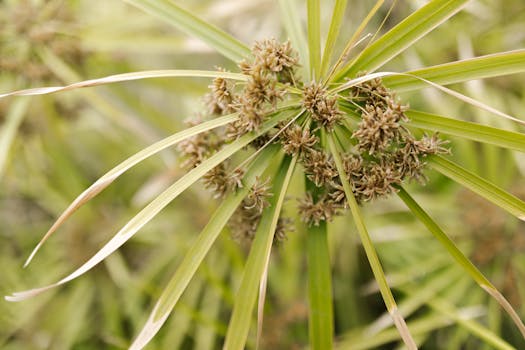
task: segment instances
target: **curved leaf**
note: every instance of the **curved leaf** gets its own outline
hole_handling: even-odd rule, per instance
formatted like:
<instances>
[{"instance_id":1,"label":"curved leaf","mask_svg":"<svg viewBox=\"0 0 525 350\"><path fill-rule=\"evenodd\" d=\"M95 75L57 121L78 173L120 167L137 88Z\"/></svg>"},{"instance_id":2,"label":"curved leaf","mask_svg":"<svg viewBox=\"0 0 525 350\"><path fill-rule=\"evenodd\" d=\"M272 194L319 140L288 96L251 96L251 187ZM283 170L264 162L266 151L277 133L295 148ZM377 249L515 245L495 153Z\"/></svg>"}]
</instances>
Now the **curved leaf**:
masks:
<instances>
[{"instance_id":1,"label":"curved leaf","mask_svg":"<svg viewBox=\"0 0 525 350\"><path fill-rule=\"evenodd\" d=\"M256 301L259 284L262 278L269 259L275 231L285 196L295 165L295 158L291 158L287 156L283 161L274 180L272 189L274 196L270 201L270 206L264 211L256 231L255 237L252 243L249 256L242 276L241 281L236 297L233 311L228 328L223 349L232 350L240 350L244 349L251 323L253 310Z\"/></svg>"},{"instance_id":2,"label":"curved leaf","mask_svg":"<svg viewBox=\"0 0 525 350\"><path fill-rule=\"evenodd\" d=\"M518 218L525 221L525 203L516 197L490 182L448 160L440 156L430 156L427 158L430 166L441 173L490 201Z\"/></svg>"},{"instance_id":3,"label":"curved leaf","mask_svg":"<svg viewBox=\"0 0 525 350\"><path fill-rule=\"evenodd\" d=\"M233 61L238 62L252 54L247 46L217 27L195 16L188 11L183 9L172 0L123 0L139 8L168 22L187 34L199 38L223 55Z\"/></svg>"},{"instance_id":4,"label":"curved leaf","mask_svg":"<svg viewBox=\"0 0 525 350\"><path fill-rule=\"evenodd\" d=\"M246 173L244 178L245 186L227 197L215 212L188 251L185 255L183 260L165 288L150 315L146 323L130 348L132 350L142 349L153 337L157 333L168 317L186 288L211 247L231 216L244 198L255 181L256 177L262 173L278 150L278 146L270 146L263 151L255 161L252 166Z\"/></svg>"},{"instance_id":5,"label":"curved leaf","mask_svg":"<svg viewBox=\"0 0 525 350\"><path fill-rule=\"evenodd\" d=\"M182 131L157 142L151 145L130 157L106 173L76 198L58 218L36 246L26 261L24 267L29 264L37 252L49 237L77 210L83 205L101 192L120 176L131 168L147 158L173 145L190 137L214 128L227 124L236 120L238 116L233 114L208 121Z\"/></svg>"},{"instance_id":6,"label":"curved leaf","mask_svg":"<svg viewBox=\"0 0 525 350\"><path fill-rule=\"evenodd\" d=\"M401 186L397 186L399 190L398 195L412 212L427 228L452 256L457 262L472 278L482 288L497 301L510 316L520 331L525 339L525 326L516 312L510 304L504 297L495 287L477 268L457 247L454 243L438 225Z\"/></svg>"},{"instance_id":7,"label":"curved leaf","mask_svg":"<svg viewBox=\"0 0 525 350\"><path fill-rule=\"evenodd\" d=\"M107 243L92 257L79 268L69 275L57 282L47 286L26 291L14 293L10 296L4 298L9 301L19 301L24 300L66 283L78 277L88 271L99 263L121 246L135 234L141 228L155 217L158 213L181 193L216 166L257 138L259 135L268 131L284 119L289 116L289 113L279 113L263 125L259 133L252 133L244 135L225 147L193 169L168 188L153 200L134 217Z\"/></svg>"},{"instance_id":8,"label":"curved leaf","mask_svg":"<svg viewBox=\"0 0 525 350\"><path fill-rule=\"evenodd\" d=\"M483 56L452 62L410 71L405 73L420 77L438 84L444 85L478 79L502 76L504 75L521 73L525 71L525 49L504 52ZM386 86L397 91L407 91L414 90L426 87L424 82L409 76L390 76L384 78L383 81Z\"/></svg>"},{"instance_id":9,"label":"curved leaf","mask_svg":"<svg viewBox=\"0 0 525 350\"><path fill-rule=\"evenodd\" d=\"M242 74L228 72L196 70L152 70L150 71L143 71L118 74L96 79L92 79L74 83L66 86L48 87L34 88L21 90L8 93L0 94L0 99L10 96L20 96L41 95L70 90L112 83L154 78L191 77L202 77L211 78L222 77L227 79L231 79L245 81L247 77Z\"/></svg>"},{"instance_id":10,"label":"curved leaf","mask_svg":"<svg viewBox=\"0 0 525 350\"><path fill-rule=\"evenodd\" d=\"M382 266L367 229L359 207L353 193L346 174L344 170L342 160L336 145L334 138L331 134L328 139L330 150L334 158L340 181L342 183L346 198L349 206L364 249L375 279L379 286L380 292L388 311L392 318L395 325L399 332L401 337L409 349L417 349L416 343L412 337L404 319L400 313L385 276Z\"/></svg>"},{"instance_id":11,"label":"curved leaf","mask_svg":"<svg viewBox=\"0 0 525 350\"><path fill-rule=\"evenodd\" d=\"M407 125L451 135L484 143L492 144L501 147L519 151L525 153L525 134L516 132L509 131L480 124L445 117L420 111L410 110L405 113L411 119Z\"/></svg>"}]
</instances>

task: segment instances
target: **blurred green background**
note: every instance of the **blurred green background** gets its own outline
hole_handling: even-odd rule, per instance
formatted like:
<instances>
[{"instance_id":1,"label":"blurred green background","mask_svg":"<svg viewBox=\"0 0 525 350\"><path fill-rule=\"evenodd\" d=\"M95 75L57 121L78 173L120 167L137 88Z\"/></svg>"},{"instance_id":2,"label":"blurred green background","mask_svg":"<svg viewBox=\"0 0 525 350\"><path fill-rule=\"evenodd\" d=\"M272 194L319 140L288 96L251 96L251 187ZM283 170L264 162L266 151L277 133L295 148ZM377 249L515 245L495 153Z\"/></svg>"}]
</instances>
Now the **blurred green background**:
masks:
<instances>
[{"instance_id":1,"label":"blurred green background","mask_svg":"<svg viewBox=\"0 0 525 350\"><path fill-rule=\"evenodd\" d=\"M47 243L26 270L21 267L30 252L58 216L75 197L109 169L145 146L184 128L185 119L203 110L201 99L206 92L209 79L149 79L38 97L0 99L0 291L2 295L54 282L80 265L151 199L183 174L176 150L168 150L132 169L78 212ZM126 349L143 324L152 305L193 239L205 224L216 204L201 186L196 185L169 206L126 245L86 275L64 286L22 303L0 302L0 349ZM59 85L112 74L151 69L214 69L217 65L234 70L233 66L200 42L119 1L4 0L0 2L0 93L31 87ZM390 283L416 339L424 340L424 349L488 349L467 320L476 320L517 348L525 348L523 340L497 305L456 266L441 246L410 216L400 201L394 198L365 206L365 213ZM413 186L416 196L525 318L525 226L495 206L433 174L427 187ZM247 251L224 232L168 321L147 349L220 349ZM398 349L398 335L387 330L388 318L360 245L347 215L330 225L334 286L336 344L339 349ZM525 47L525 3L521 0L472 1L467 8L386 66L385 70L401 71L496 52ZM304 240L301 232L294 232L275 250L271 264L262 343L263 349L302 349L308 342ZM271 36L286 40L280 22L278 5L274 0L179 1L181 5L248 43ZM453 157L461 164L525 199L524 183L525 159L522 154L452 138ZM524 74L452 86L511 115L524 116L525 97ZM400 96L415 108L507 128L513 127L427 88L414 94ZM347 39L371 5L366 1L350 1L342 37ZM399 1L384 26L389 29L425 1ZM323 2L324 28L328 27L332 1ZM373 33L383 19L378 16L368 30ZM287 212L294 216L294 204L289 200Z\"/></svg>"}]
</instances>

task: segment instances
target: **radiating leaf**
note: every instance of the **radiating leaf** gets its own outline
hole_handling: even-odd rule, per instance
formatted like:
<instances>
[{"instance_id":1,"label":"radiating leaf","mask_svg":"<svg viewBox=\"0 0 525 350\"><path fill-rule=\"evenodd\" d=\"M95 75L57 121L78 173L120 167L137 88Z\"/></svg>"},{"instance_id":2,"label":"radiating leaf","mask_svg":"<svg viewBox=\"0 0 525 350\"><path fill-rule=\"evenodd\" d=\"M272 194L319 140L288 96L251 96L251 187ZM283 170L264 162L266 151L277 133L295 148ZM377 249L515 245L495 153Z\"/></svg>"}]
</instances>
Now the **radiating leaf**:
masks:
<instances>
[{"instance_id":1,"label":"radiating leaf","mask_svg":"<svg viewBox=\"0 0 525 350\"><path fill-rule=\"evenodd\" d=\"M512 214L521 220L525 220L525 203L513 195L509 193L492 183L448 160L440 156L430 156L427 158L430 166L441 173L483 197Z\"/></svg>"},{"instance_id":2,"label":"radiating leaf","mask_svg":"<svg viewBox=\"0 0 525 350\"><path fill-rule=\"evenodd\" d=\"M429 85L441 91L462 101L480 109L482 109L493 114L513 121L525 125L525 120L518 119L486 104L480 101L462 94L456 91L430 81L417 76L409 75L410 77L420 80ZM390 76L401 76L408 75L407 73L382 72L368 74L352 79L341 85L331 90L332 93L339 93L343 91L367 81L377 78L382 78Z\"/></svg>"},{"instance_id":3,"label":"radiating leaf","mask_svg":"<svg viewBox=\"0 0 525 350\"><path fill-rule=\"evenodd\" d=\"M345 77L353 77L360 71L372 72L386 63L417 41L429 32L440 25L459 11L465 6L468 0L432 0L410 15L405 19L364 50L356 60L342 69L337 75L337 80L341 80Z\"/></svg>"},{"instance_id":4,"label":"radiating leaf","mask_svg":"<svg viewBox=\"0 0 525 350\"><path fill-rule=\"evenodd\" d=\"M420 111L410 110L405 113L410 118L410 122L406 125L417 127L426 130L430 130L471 140L490 144L509 149L525 152L525 134L501 129L483 125L478 123L469 122L445 117Z\"/></svg>"},{"instance_id":5,"label":"radiating leaf","mask_svg":"<svg viewBox=\"0 0 525 350\"><path fill-rule=\"evenodd\" d=\"M244 44L212 24L197 17L188 11L183 9L172 0L123 0L149 13L162 19L187 34L200 39L234 62L238 62L251 55L250 49Z\"/></svg>"},{"instance_id":6,"label":"radiating leaf","mask_svg":"<svg viewBox=\"0 0 525 350\"><path fill-rule=\"evenodd\" d=\"M457 61L410 71L405 73L423 78L438 84L444 85L478 79L481 79L525 72L525 49L504 52ZM384 84L388 87L397 91L407 91L414 90L426 87L424 82L407 75L408 76L390 76L383 79Z\"/></svg>"},{"instance_id":7,"label":"radiating leaf","mask_svg":"<svg viewBox=\"0 0 525 350\"><path fill-rule=\"evenodd\" d=\"M177 143L195 135L232 122L238 118L237 114L232 114L205 122L177 133L153 144L145 148L110 170L84 191L70 204L49 229L34 249L26 261L24 267L29 264L37 252L49 237L77 210L83 205L101 192L120 176L134 166L151 156Z\"/></svg>"},{"instance_id":8,"label":"radiating leaf","mask_svg":"<svg viewBox=\"0 0 525 350\"><path fill-rule=\"evenodd\" d=\"M259 223L242 276L241 281L236 297L232 316L231 317L223 349L232 350L244 350L251 323L253 311L257 296L258 287L269 258L275 231L280 214L285 195L292 175L295 163L290 157L286 156L279 169L273 182L273 186L272 191L274 195L270 201L270 206L265 209Z\"/></svg>"},{"instance_id":9,"label":"radiating leaf","mask_svg":"<svg viewBox=\"0 0 525 350\"><path fill-rule=\"evenodd\" d=\"M83 274L91 269L126 242L139 230L156 216L162 209L172 201L181 193L216 166L247 145L260 135L268 131L281 121L290 116L289 113L282 112L277 114L263 125L259 133L252 133L246 134L225 147L190 171L159 195L144 208L134 217L107 243L91 258L79 268L69 275L57 282L47 286L26 291L13 293L13 295L4 297L9 301L21 301L68 282Z\"/></svg>"},{"instance_id":10,"label":"radiating leaf","mask_svg":"<svg viewBox=\"0 0 525 350\"><path fill-rule=\"evenodd\" d=\"M331 22L324 49L322 57L321 67L321 71L320 76L324 77L328 70L333 55L333 51L335 47L343 21L348 0L336 0L331 18Z\"/></svg>"},{"instance_id":11,"label":"radiating leaf","mask_svg":"<svg viewBox=\"0 0 525 350\"><path fill-rule=\"evenodd\" d=\"M403 317L399 312L397 305L390 289L376 251L364 222L361 212L353 193L346 174L344 170L342 160L334 139L331 134L328 139L330 150L334 158L340 181L342 183L346 198L349 206L364 249L371 268L380 290L381 295L397 329L400 333L401 337L409 349L417 349L416 343L412 337Z\"/></svg>"},{"instance_id":12,"label":"radiating leaf","mask_svg":"<svg viewBox=\"0 0 525 350\"><path fill-rule=\"evenodd\" d=\"M515 310L505 298L495 287L477 268L459 249L454 243L439 226L400 185L398 195L412 212L417 217L452 256L456 261L472 278L477 283L502 306L512 319L525 339L525 326ZM442 167L455 169L458 166L439 157L433 157L431 164L436 165L435 158L439 164L446 164ZM458 175L468 178L475 174L469 174L465 175L463 169L459 169ZM502 189L496 188L497 193ZM495 186L489 183L490 186Z\"/></svg>"},{"instance_id":13,"label":"radiating leaf","mask_svg":"<svg viewBox=\"0 0 525 350\"><path fill-rule=\"evenodd\" d=\"M34 88L21 90L8 93L0 94L0 98L4 98L10 96L20 96L41 95L64 91L113 83L120 82L144 79L157 78L190 77L202 77L211 78L221 77L234 80L245 81L247 77L242 74L228 72L216 71L190 70L152 70L150 71L143 71L119 74L96 79L92 79L74 83L66 86L48 87Z\"/></svg>"},{"instance_id":14,"label":"radiating leaf","mask_svg":"<svg viewBox=\"0 0 525 350\"><path fill-rule=\"evenodd\" d=\"M220 205L190 248L185 255L183 260L162 293L142 330L133 343L130 349L141 349L149 342L162 326L168 317L199 267L213 244L233 213L247 194L250 187L254 184L256 179L268 165L278 150L278 146L270 146L263 151L248 170L243 179L244 183L244 187L229 195Z\"/></svg>"}]
</instances>

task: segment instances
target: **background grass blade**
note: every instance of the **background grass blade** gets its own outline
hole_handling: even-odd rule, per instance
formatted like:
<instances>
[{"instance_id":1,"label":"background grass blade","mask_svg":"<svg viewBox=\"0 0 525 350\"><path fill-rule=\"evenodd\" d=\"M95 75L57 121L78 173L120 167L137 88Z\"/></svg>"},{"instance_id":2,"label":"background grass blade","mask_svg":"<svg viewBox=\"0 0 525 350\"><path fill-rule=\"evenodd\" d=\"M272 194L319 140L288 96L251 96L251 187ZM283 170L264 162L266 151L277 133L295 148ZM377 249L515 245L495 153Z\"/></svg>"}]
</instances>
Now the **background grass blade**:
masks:
<instances>
[{"instance_id":1,"label":"background grass blade","mask_svg":"<svg viewBox=\"0 0 525 350\"><path fill-rule=\"evenodd\" d=\"M321 71L320 76L324 77L328 70L333 54L334 47L338 37L345 13L346 8L348 0L336 0L331 18L331 22L325 45L322 57L321 67Z\"/></svg>"},{"instance_id":2,"label":"background grass blade","mask_svg":"<svg viewBox=\"0 0 525 350\"><path fill-rule=\"evenodd\" d=\"M223 349L232 350L244 350L251 323L253 311L257 296L258 287L262 277L272 246L275 231L280 214L285 195L294 169L295 161L290 157L286 156L281 165L273 182L274 184L272 191L274 195L270 202L270 206L266 208L257 229L244 270L236 297L233 311L228 328Z\"/></svg>"},{"instance_id":3,"label":"background grass blade","mask_svg":"<svg viewBox=\"0 0 525 350\"><path fill-rule=\"evenodd\" d=\"M521 73L525 71L525 49L510 51L457 61L425 68L410 71L406 73L426 79L438 84L444 85L479 79L502 76L504 75ZM397 91L407 91L419 89L426 87L424 82L409 76L390 76L383 79L384 84Z\"/></svg>"},{"instance_id":4,"label":"background grass blade","mask_svg":"<svg viewBox=\"0 0 525 350\"><path fill-rule=\"evenodd\" d=\"M525 153L525 134L500 129L476 123L459 120L436 115L420 111L410 110L405 113L410 119L410 125L426 130L439 132L484 143L492 144L501 147L519 151Z\"/></svg>"},{"instance_id":5,"label":"background grass blade","mask_svg":"<svg viewBox=\"0 0 525 350\"><path fill-rule=\"evenodd\" d=\"M333 135L329 135L328 140L329 144L345 194L347 200L364 249L375 279L378 283L381 295L390 314L403 340L409 349L417 349L416 343L412 337L403 317L399 312L397 305L390 289L376 251L370 238L361 213L345 173L340 155L334 140Z\"/></svg>"},{"instance_id":6,"label":"background grass blade","mask_svg":"<svg viewBox=\"0 0 525 350\"><path fill-rule=\"evenodd\" d=\"M14 102L6 114L4 123L0 129L0 180L5 170L5 169L10 149L12 144L16 137L17 132L27 110L30 101L26 99L22 99Z\"/></svg>"},{"instance_id":7,"label":"background grass blade","mask_svg":"<svg viewBox=\"0 0 525 350\"><path fill-rule=\"evenodd\" d=\"M233 213L247 194L256 179L268 165L278 150L277 146L272 145L264 150L254 162L252 167L246 173L244 179L244 187L227 197L215 212L186 254L184 258L158 300L146 323L130 348L131 349L142 349L155 335L164 323L173 309L207 254L211 247Z\"/></svg>"},{"instance_id":8,"label":"background grass blade","mask_svg":"<svg viewBox=\"0 0 525 350\"><path fill-rule=\"evenodd\" d=\"M500 292L494 286L473 264L457 247L451 239L446 234L435 222L419 205L400 185L398 195L412 212L427 228L452 256L465 271L490 295L495 298L510 316L525 339L525 326L516 312Z\"/></svg>"},{"instance_id":9,"label":"background grass blade","mask_svg":"<svg viewBox=\"0 0 525 350\"><path fill-rule=\"evenodd\" d=\"M346 77L353 77L359 72L365 71L370 72L374 71L399 54L429 32L435 28L462 9L469 0L433 0L428 3L419 9L389 31L363 51L359 57L349 65L345 66L336 76L336 80L339 81Z\"/></svg>"},{"instance_id":10,"label":"background grass blade","mask_svg":"<svg viewBox=\"0 0 525 350\"><path fill-rule=\"evenodd\" d=\"M200 39L215 49L224 56L235 62L238 62L251 55L250 50L247 46L217 27L195 16L188 11L183 9L171 0L123 0L143 10L164 20L189 35Z\"/></svg>"},{"instance_id":11,"label":"background grass blade","mask_svg":"<svg viewBox=\"0 0 525 350\"><path fill-rule=\"evenodd\" d=\"M525 203L516 197L488 181L450 161L440 156L428 156L428 162L431 167L448 177L490 201L518 218L525 221Z\"/></svg>"},{"instance_id":12,"label":"background grass blade","mask_svg":"<svg viewBox=\"0 0 525 350\"><path fill-rule=\"evenodd\" d=\"M247 134L239 138L231 144L229 144L186 174L163 192L152 201L134 217L107 243L91 258L79 268L69 275L57 282L47 286L26 291L13 293L13 296L6 296L5 299L9 301L19 301L27 299L53 288L66 283L74 279L88 271L99 263L121 246L128 240L146 224L151 220L167 205L172 201L181 193L198 180L213 168L257 138L260 134L268 131L285 118L290 116L289 113L280 113L272 119L265 123L258 134L252 133Z\"/></svg>"},{"instance_id":13,"label":"background grass blade","mask_svg":"<svg viewBox=\"0 0 525 350\"><path fill-rule=\"evenodd\" d=\"M309 329L310 349L315 350L332 349L333 345L333 335L334 329L333 322L333 309L331 271L327 234L327 226L324 220L317 226L312 226L306 231L307 239L308 281L309 319Z\"/></svg>"},{"instance_id":14,"label":"background grass blade","mask_svg":"<svg viewBox=\"0 0 525 350\"><path fill-rule=\"evenodd\" d=\"M227 124L237 119L236 113L226 116L202 123L193 127L186 129L153 144L130 157L106 173L88 188L79 195L66 209L53 224L36 246L26 261L24 267L29 264L37 252L49 237L75 212L82 206L101 192L120 176L128 170L141 162L147 158L173 145L190 137L211 129Z\"/></svg>"},{"instance_id":15,"label":"background grass blade","mask_svg":"<svg viewBox=\"0 0 525 350\"><path fill-rule=\"evenodd\" d=\"M298 13L298 9L297 0L279 0L282 22L292 44L297 50L299 54L301 64L304 65L300 68L309 67L309 54L307 40Z\"/></svg>"},{"instance_id":16,"label":"background grass blade","mask_svg":"<svg viewBox=\"0 0 525 350\"><path fill-rule=\"evenodd\" d=\"M231 79L245 81L246 77L242 74L227 72L195 70L152 70L150 71L144 71L118 74L96 79L92 79L74 83L64 86L35 88L20 90L8 93L0 94L0 99L10 96L22 96L41 95L64 91L113 83L137 80L143 79L158 78L189 77L202 77L211 78L222 77L227 79Z\"/></svg>"},{"instance_id":17,"label":"background grass blade","mask_svg":"<svg viewBox=\"0 0 525 350\"><path fill-rule=\"evenodd\" d=\"M311 78L316 80L320 77L321 57L321 45L320 22L320 0L307 0L308 35L309 60L310 66L310 74Z\"/></svg>"}]
</instances>

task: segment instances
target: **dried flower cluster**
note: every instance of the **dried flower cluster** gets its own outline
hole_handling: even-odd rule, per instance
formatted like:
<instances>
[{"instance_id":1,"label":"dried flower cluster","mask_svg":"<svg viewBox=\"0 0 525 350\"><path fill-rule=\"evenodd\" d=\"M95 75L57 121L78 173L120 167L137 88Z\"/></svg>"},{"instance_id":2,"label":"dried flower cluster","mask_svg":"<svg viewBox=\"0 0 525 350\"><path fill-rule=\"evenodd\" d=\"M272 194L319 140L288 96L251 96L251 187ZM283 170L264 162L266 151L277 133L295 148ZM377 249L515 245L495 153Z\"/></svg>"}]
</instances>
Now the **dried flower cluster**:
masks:
<instances>
[{"instance_id":1,"label":"dried flower cluster","mask_svg":"<svg viewBox=\"0 0 525 350\"><path fill-rule=\"evenodd\" d=\"M311 225L318 225L322 221L329 221L347 207L346 198L333 157L322 140L326 133L338 134L343 130L349 137L348 145L344 145L343 166L357 200L360 204L389 194L406 179L426 180L423 171L426 155L449 152L436 134L416 139L404 125L409 121L405 113L408 107L401 104L393 93L385 87L380 79L372 79L351 88L349 94L333 93L322 83L312 82L304 84L296 77L297 57L288 42L281 44L273 39L257 42L252 50L254 58L252 62L242 61L239 66L248 79L245 84L237 86L222 78L215 79L210 87L211 93L205 98L211 116L238 113L239 118L224 129L197 135L179 145L186 158L185 166L195 167L224 144L250 132L258 132L262 124L275 109L279 101L284 99L289 86L293 85L296 91L301 91L303 113L292 120L281 122L275 130L261 135L250 145L257 150L271 141L280 143L285 154L296 156L310 182L315 190L299 201L299 211L303 220ZM272 182L259 180L252 188L230 222L234 235L241 239L253 239L263 208L267 207ZM242 168L233 173L228 162L223 162L204 177L205 184L219 197L242 186ZM358 123L351 124L351 119L343 111L346 107L351 114L360 116ZM281 219L279 237L283 237L282 230L285 220Z\"/></svg>"},{"instance_id":2,"label":"dried flower cluster","mask_svg":"<svg viewBox=\"0 0 525 350\"><path fill-rule=\"evenodd\" d=\"M449 153L437 135L424 136L418 141L402 123L410 122L405 113L408 107L400 104L393 93L385 87L380 79L373 79L354 87L348 97L341 99L356 113L360 115L360 120L355 129L351 130L351 139L354 145L347 147L347 151L343 156L343 168L352 187L353 193L359 203L366 202L390 194L396 190L394 185L399 185L406 179L414 179L423 183L427 180L422 171L425 164L423 158L430 154ZM329 220L347 207L346 198L332 158L322 147L309 146L302 156L302 161L308 178L319 188L316 201L310 192L300 203L299 209L305 222L316 225L322 220ZM312 118L329 130L336 125L344 129L344 123L340 123L343 114L337 110L337 104L324 92L330 102L322 102L321 105L333 106L334 112L330 113L334 122L324 123L312 114ZM308 88L308 92L315 91L315 93L304 93L305 100L315 96L315 101L323 101L323 95L318 93L319 89ZM304 105L310 109L310 103L305 101Z\"/></svg>"},{"instance_id":3,"label":"dried flower cluster","mask_svg":"<svg viewBox=\"0 0 525 350\"><path fill-rule=\"evenodd\" d=\"M0 41L2 49L2 55L0 55L0 70L3 74L8 72L14 75L17 79L23 78L24 83L44 83L49 85L57 83L54 73L40 58L39 51L44 48L67 62L74 63L78 66L82 64L85 54L84 50L79 45L79 41L68 35L64 35L64 26L70 26L75 21L67 6L46 6L37 2L26 0L21 0L16 2L0 2Z\"/></svg>"},{"instance_id":4,"label":"dried flower cluster","mask_svg":"<svg viewBox=\"0 0 525 350\"><path fill-rule=\"evenodd\" d=\"M210 86L210 92L205 98L210 117L238 113L239 118L222 130L214 130L196 135L180 143L178 148L186 158L184 166L190 169L195 167L227 143L249 132L258 131L269 114L275 110L277 104L286 94L285 86L294 82L298 60L288 41L280 45L274 38L255 43L252 51L254 58L252 62L244 61L239 64L239 68L247 77L246 83L240 88L224 78L216 78ZM249 193L230 221L233 236L242 241L252 241L263 211L269 204L268 199L271 195L269 180L263 181L259 180L250 188ZM215 197L220 197L243 186L242 179L244 169L232 169L230 161L225 161L206 174L203 179L206 187L214 192ZM280 217L274 237L276 242L284 240L286 232L291 230L288 219ZM250 144L256 149L264 146L271 137L267 135L262 135ZM189 126L202 122L203 116L189 122Z\"/></svg>"}]
</instances>

